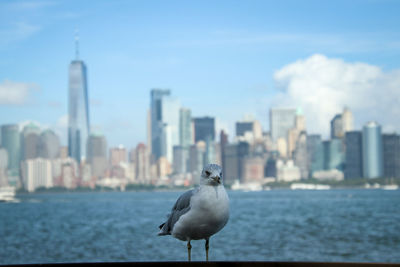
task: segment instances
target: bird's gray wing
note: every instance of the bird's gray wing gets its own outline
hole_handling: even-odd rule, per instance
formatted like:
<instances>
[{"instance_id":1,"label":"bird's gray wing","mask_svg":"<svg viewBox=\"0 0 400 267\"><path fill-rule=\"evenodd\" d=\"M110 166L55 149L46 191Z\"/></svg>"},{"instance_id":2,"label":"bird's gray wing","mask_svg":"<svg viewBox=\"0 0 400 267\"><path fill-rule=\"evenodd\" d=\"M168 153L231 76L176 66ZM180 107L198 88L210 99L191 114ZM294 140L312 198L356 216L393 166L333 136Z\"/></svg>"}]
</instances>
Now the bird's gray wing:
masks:
<instances>
[{"instance_id":1,"label":"bird's gray wing","mask_svg":"<svg viewBox=\"0 0 400 267\"><path fill-rule=\"evenodd\" d=\"M190 201L192 196L196 193L198 189L193 189L186 192L179 197L172 209L166 222L162 224L159 226L160 230L161 231L157 234L160 235L170 235L174 225L179 219L183 214L187 213L190 209Z\"/></svg>"}]
</instances>

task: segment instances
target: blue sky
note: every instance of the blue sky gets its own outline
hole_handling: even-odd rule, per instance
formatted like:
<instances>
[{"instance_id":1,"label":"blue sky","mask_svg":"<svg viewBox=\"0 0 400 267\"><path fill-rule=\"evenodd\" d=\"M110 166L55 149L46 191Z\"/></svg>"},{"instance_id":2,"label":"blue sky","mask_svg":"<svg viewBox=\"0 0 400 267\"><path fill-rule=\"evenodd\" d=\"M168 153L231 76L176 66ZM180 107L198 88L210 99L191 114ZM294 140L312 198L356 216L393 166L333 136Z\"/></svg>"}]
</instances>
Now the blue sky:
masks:
<instances>
[{"instance_id":1,"label":"blue sky","mask_svg":"<svg viewBox=\"0 0 400 267\"><path fill-rule=\"evenodd\" d=\"M153 1L0 1L0 124L35 120L45 127L54 128L60 133L65 145L65 122L67 111L68 65L74 57L74 31L79 28L80 44L80 58L86 62L88 70L91 128L105 134L110 146L121 144L131 147L146 139L146 112L149 107L149 93L151 88L169 88L185 107L191 108L194 116L217 116L218 127L227 128L232 138L234 122L249 113L259 120L268 131L268 111L271 106L301 106L305 111L308 130L327 134L331 114L340 112L343 105L348 105L354 112L357 128L370 119L378 120L389 131L398 131L397 120L400 110L396 109L400 88L399 72L400 66L400 1ZM329 102L310 101L314 88L321 99L330 97ZM363 100L354 103L354 98Z\"/></svg>"}]
</instances>

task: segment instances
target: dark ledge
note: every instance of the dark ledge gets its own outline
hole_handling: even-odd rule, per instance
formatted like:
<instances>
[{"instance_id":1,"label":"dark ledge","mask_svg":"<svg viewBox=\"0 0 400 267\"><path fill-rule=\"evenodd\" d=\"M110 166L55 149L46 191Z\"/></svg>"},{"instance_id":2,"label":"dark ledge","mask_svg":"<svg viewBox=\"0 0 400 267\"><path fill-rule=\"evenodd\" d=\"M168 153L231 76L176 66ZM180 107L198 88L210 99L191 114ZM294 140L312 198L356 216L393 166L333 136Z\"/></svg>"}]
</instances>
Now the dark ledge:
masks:
<instances>
[{"instance_id":1,"label":"dark ledge","mask_svg":"<svg viewBox=\"0 0 400 267\"><path fill-rule=\"evenodd\" d=\"M251 266L258 267L264 266L273 267L315 267L319 266L324 267L373 267L378 266L391 267L393 266L400 267L400 264L390 263L361 263L339 262L263 262L259 261L253 262L249 261L237 262L228 262L224 261L210 262L199 262L193 261L195 262L110 262L88 263L61 263L39 264L8 265L4 266L29 266L33 267L37 266L50 267L61 267L69 265L78 267L83 266L99 267L118 266L122 267L135 266L142 266L146 267L151 266L176 266L180 267L187 266L203 266L222 267L226 266L241 267L253 267Z\"/></svg>"}]
</instances>

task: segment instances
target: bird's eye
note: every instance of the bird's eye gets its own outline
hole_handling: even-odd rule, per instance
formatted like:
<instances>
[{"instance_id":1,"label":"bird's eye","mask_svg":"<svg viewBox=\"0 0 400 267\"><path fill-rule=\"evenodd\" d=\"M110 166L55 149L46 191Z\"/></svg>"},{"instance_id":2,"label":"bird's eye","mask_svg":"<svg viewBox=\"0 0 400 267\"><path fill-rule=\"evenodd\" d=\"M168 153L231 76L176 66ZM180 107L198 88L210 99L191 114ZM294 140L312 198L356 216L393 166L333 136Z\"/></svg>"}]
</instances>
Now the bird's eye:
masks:
<instances>
[{"instance_id":1,"label":"bird's eye","mask_svg":"<svg viewBox=\"0 0 400 267\"><path fill-rule=\"evenodd\" d=\"M208 177L211 173L209 171L205 171L205 172Z\"/></svg>"}]
</instances>

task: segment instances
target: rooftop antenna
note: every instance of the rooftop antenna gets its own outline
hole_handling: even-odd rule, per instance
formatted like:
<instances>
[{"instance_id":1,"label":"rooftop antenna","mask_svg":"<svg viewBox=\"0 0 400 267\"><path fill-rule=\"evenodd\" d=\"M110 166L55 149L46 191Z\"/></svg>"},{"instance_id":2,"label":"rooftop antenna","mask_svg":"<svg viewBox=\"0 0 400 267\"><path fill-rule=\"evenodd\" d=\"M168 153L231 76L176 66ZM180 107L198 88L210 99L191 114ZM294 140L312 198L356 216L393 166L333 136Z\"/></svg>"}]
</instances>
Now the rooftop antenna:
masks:
<instances>
[{"instance_id":1,"label":"rooftop antenna","mask_svg":"<svg viewBox=\"0 0 400 267\"><path fill-rule=\"evenodd\" d=\"M76 60L79 60L79 31L77 28L75 31L75 52Z\"/></svg>"}]
</instances>

